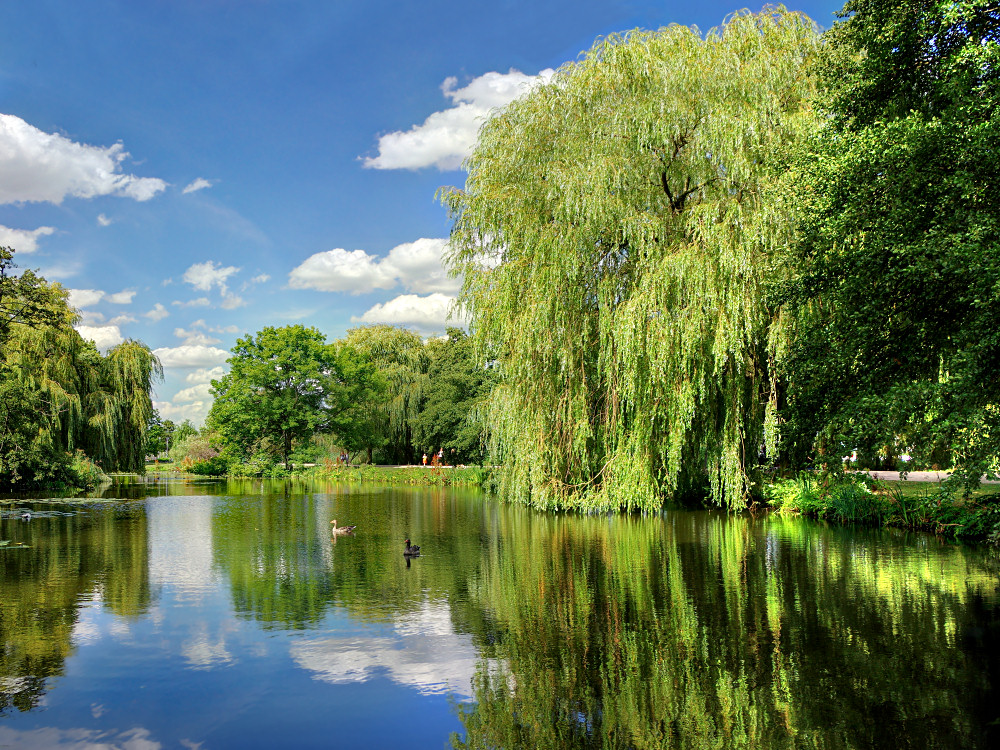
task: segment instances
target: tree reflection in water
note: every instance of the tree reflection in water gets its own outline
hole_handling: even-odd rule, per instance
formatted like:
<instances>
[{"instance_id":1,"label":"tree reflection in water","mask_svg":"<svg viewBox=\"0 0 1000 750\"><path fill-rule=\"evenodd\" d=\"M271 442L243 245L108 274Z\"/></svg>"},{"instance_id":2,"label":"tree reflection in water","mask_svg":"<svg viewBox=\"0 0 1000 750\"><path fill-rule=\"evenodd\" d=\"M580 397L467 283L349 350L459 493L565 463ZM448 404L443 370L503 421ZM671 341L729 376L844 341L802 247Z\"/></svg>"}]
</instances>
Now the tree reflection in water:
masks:
<instances>
[{"instance_id":1,"label":"tree reflection in water","mask_svg":"<svg viewBox=\"0 0 1000 750\"><path fill-rule=\"evenodd\" d=\"M492 614L493 628L480 642L485 661L475 678L475 706L459 708L467 736L451 738L454 747L481 748L663 748L842 748L888 746L981 746L993 739L990 724L1000 714L991 696L998 663L997 575L979 554L941 548L933 538L913 537L901 545L887 534L819 528L796 519L771 518L755 520L704 513L668 513L661 522L547 517L513 513L503 515L497 543L484 554L472 599Z\"/></svg>"}]
</instances>

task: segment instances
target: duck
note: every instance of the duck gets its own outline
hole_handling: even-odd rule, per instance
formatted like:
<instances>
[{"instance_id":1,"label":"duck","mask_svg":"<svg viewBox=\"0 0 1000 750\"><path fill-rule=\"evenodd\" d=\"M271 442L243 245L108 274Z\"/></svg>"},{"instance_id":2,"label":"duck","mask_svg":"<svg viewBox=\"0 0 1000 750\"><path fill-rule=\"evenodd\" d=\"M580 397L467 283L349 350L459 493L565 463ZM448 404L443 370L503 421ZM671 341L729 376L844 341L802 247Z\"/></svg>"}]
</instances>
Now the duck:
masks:
<instances>
[{"instance_id":1,"label":"duck","mask_svg":"<svg viewBox=\"0 0 1000 750\"><path fill-rule=\"evenodd\" d=\"M331 521L332 527L331 531L333 536L339 535L352 534L357 527L354 525L339 527L337 525L337 520L335 519Z\"/></svg>"},{"instance_id":2,"label":"duck","mask_svg":"<svg viewBox=\"0 0 1000 750\"><path fill-rule=\"evenodd\" d=\"M20 516L21 520L25 521L29 521L31 520L31 516L30 512L26 511L23 511Z\"/></svg>"},{"instance_id":3,"label":"duck","mask_svg":"<svg viewBox=\"0 0 1000 750\"><path fill-rule=\"evenodd\" d=\"M406 546L403 554L407 557L414 557L420 555L420 547L417 545L411 545L410 539L406 539L405 544Z\"/></svg>"}]
</instances>

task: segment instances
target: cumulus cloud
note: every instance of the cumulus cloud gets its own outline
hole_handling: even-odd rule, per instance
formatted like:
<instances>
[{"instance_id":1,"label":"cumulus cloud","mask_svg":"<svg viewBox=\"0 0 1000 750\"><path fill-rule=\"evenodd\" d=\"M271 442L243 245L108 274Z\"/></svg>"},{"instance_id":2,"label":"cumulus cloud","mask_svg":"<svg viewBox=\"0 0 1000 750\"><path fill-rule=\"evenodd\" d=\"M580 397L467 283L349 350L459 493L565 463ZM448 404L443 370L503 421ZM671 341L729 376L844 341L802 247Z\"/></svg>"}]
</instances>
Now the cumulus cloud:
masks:
<instances>
[{"instance_id":1,"label":"cumulus cloud","mask_svg":"<svg viewBox=\"0 0 1000 750\"><path fill-rule=\"evenodd\" d=\"M201 383L188 388L183 389L177 392L172 400L176 404L180 404L196 402L212 401L213 397L210 391L211 387L210 383Z\"/></svg>"},{"instance_id":2,"label":"cumulus cloud","mask_svg":"<svg viewBox=\"0 0 1000 750\"><path fill-rule=\"evenodd\" d=\"M203 424L211 407L212 400L206 401L194 401L186 403L175 404L170 401L154 401L154 407L163 419L168 419L178 424L189 419L195 426Z\"/></svg>"},{"instance_id":3,"label":"cumulus cloud","mask_svg":"<svg viewBox=\"0 0 1000 750\"><path fill-rule=\"evenodd\" d=\"M225 370L222 366L211 368L199 368L185 376L185 381L192 384L208 384L213 380L218 380L225 374Z\"/></svg>"},{"instance_id":4,"label":"cumulus cloud","mask_svg":"<svg viewBox=\"0 0 1000 750\"><path fill-rule=\"evenodd\" d=\"M97 221L100 226L106 227L112 224L113 220L108 217L105 214L101 213L97 216Z\"/></svg>"},{"instance_id":5,"label":"cumulus cloud","mask_svg":"<svg viewBox=\"0 0 1000 750\"><path fill-rule=\"evenodd\" d=\"M449 322L449 313L455 301L454 297L439 293L433 293L423 297L411 294L401 295L383 304L376 304L359 317L352 316L351 321L357 323L386 323L395 325L412 326L422 331L441 331L449 325L461 325L465 321L454 319Z\"/></svg>"},{"instance_id":6,"label":"cumulus cloud","mask_svg":"<svg viewBox=\"0 0 1000 750\"><path fill-rule=\"evenodd\" d=\"M229 356L229 352L215 347L202 344L183 344L176 347L163 347L155 349L153 353L158 357L165 368L208 368L223 364Z\"/></svg>"},{"instance_id":7,"label":"cumulus cloud","mask_svg":"<svg viewBox=\"0 0 1000 750\"><path fill-rule=\"evenodd\" d=\"M56 230L52 227L45 226L32 230L15 229L0 225L0 246L9 247L20 253L26 254L35 252L38 247L38 237L52 235Z\"/></svg>"},{"instance_id":8,"label":"cumulus cloud","mask_svg":"<svg viewBox=\"0 0 1000 750\"><path fill-rule=\"evenodd\" d=\"M126 291L124 290L117 293L107 295L107 301L116 304L130 304L136 293L135 291Z\"/></svg>"},{"instance_id":9,"label":"cumulus cloud","mask_svg":"<svg viewBox=\"0 0 1000 750\"><path fill-rule=\"evenodd\" d=\"M543 70L536 76L528 76L512 68L508 73L489 72L473 80L464 88L457 88L458 80L454 77L447 78L442 85L442 93L453 103L450 108L432 114L420 125L416 125L407 131L396 131L380 136L378 143L378 155L364 160L364 166L379 169L417 169L433 165L440 170L458 169L474 147L481 125L494 109L502 107L538 85L551 79L554 71L550 69Z\"/></svg>"},{"instance_id":10,"label":"cumulus cloud","mask_svg":"<svg viewBox=\"0 0 1000 750\"><path fill-rule=\"evenodd\" d=\"M69 301L70 305L76 308L84 308L94 305L103 300L115 304L130 304L136 293L135 291L129 291L125 290L112 294L108 294L102 290L86 289L69 289Z\"/></svg>"},{"instance_id":11,"label":"cumulus cloud","mask_svg":"<svg viewBox=\"0 0 1000 750\"><path fill-rule=\"evenodd\" d=\"M178 327L174 329L174 335L183 340L185 344L193 344L210 345L221 342L220 340L200 331L191 330L187 330Z\"/></svg>"},{"instance_id":12,"label":"cumulus cloud","mask_svg":"<svg viewBox=\"0 0 1000 750\"><path fill-rule=\"evenodd\" d=\"M377 289L390 289L401 284L406 290L421 293L455 293L461 284L458 280L449 278L442 264L442 256L447 247L447 239L420 239L394 247L385 258L380 259L361 250L348 251L336 249L312 255L289 274L289 286L293 288L305 288L334 292L367 293Z\"/></svg>"},{"instance_id":13,"label":"cumulus cloud","mask_svg":"<svg viewBox=\"0 0 1000 750\"><path fill-rule=\"evenodd\" d=\"M212 186L212 182L206 179L199 177L185 187L182 192L186 194L198 191Z\"/></svg>"},{"instance_id":14,"label":"cumulus cloud","mask_svg":"<svg viewBox=\"0 0 1000 750\"><path fill-rule=\"evenodd\" d=\"M99 350L106 351L111 348L120 344L124 341L120 329L118 325L95 326L80 325L76 326L77 332L85 339L93 341Z\"/></svg>"},{"instance_id":15,"label":"cumulus cloud","mask_svg":"<svg viewBox=\"0 0 1000 750\"><path fill-rule=\"evenodd\" d=\"M120 325L126 323L131 323L138 322L134 316L127 314L121 314L116 316L109 321L110 324Z\"/></svg>"},{"instance_id":16,"label":"cumulus cloud","mask_svg":"<svg viewBox=\"0 0 1000 750\"><path fill-rule=\"evenodd\" d=\"M461 286L460 280L449 277L442 264L442 257L447 247L447 240L422 238L412 242L399 245L393 248L383 263L387 271L400 280L401 285L408 290L423 294L435 292L456 293Z\"/></svg>"},{"instance_id":17,"label":"cumulus cloud","mask_svg":"<svg viewBox=\"0 0 1000 750\"><path fill-rule=\"evenodd\" d=\"M360 250L348 251L339 248L312 255L289 273L289 286L293 288L310 288L322 291L361 293L369 292L375 289L390 289L396 285L396 279L383 268L378 258Z\"/></svg>"},{"instance_id":18,"label":"cumulus cloud","mask_svg":"<svg viewBox=\"0 0 1000 750\"><path fill-rule=\"evenodd\" d=\"M224 295L227 288L226 280L232 275L239 272L240 268L231 266L227 267L217 266L212 260L204 263L196 263L189 267L183 275L183 280L193 286L198 291L208 291L217 286Z\"/></svg>"},{"instance_id":19,"label":"cumulus cloud","mask_svg":"<svg viewBox=\"0 0 1000 750\"><path fill-rule=\"evenodd\" d=\"M169 316L169 312L167 310L161 303L157 302L152 309L142 315L153 322L157 322Z\"/></svg>"},{"instance_id":20,"label":"cumulus cloud","mask_svg":"<svg viewBox=\"0 0 1000 750\"><path fill-rule=\"evenodd\" d=\"M105 292L101 290L85 289L69 289L69 305L75 308L84 308L96 304L105 297Z\"/></svg>"},{"instance_id":21,"label":"cumulus cloud","mask_svg":"<svg viewBox=\"0 0 1000 750\"><path fill-rule=\"evenodd\" d=\"M120 142L108 147L101 147L77 143L63 136L44 132L13 115L0 114L0 174L5 175L0 185L0 203L47 202L59 204L67 197L91 198L106 195L126 196L139 201L148 200L166 188L167 183L157 178L142 178L121 172L122 162L129 156Z\"/></svg>"}]
</instances>

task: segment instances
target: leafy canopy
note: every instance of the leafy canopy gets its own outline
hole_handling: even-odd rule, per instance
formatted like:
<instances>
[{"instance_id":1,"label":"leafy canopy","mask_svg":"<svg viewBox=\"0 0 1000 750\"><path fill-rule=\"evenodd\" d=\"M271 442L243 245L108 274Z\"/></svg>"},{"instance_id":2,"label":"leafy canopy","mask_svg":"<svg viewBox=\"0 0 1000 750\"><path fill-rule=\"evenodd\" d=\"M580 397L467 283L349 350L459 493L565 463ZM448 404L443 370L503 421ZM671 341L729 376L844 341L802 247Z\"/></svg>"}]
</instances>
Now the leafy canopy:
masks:
<instances>
[{"instance_id":1,"label":"leafy canopy","mask_svg":"<svg viewBox=\"0 0 1000 750\"><path fill-rule=\"evenodd\" d=\"M1000 9L993 1L853 0L844 7L845 20L829 31L820 69L825 123L795 171L803 220L798 246L800 277L792 288L798 316L798 338L785 363L788 385L784 450L790 462L802 464L816 452L829 455L857 449L870 458L907 451L924 463L955 464L974 484L985 470L995 470L1000 448L1000 382L996 377L1000 361L1000 198L996 181L1000 92Z\"/></svg>"},{"instance_id":2,"label":"leafy canopy","mask_svg":"<svg viewBox=\"0 0 1000 750\"><path fill-rule=\"evenodd\" d=\"M502 489L509 498L543 507L659 508L664 498L710 483L715 500L739 508L747 498L770 393L768 342L781 334L781 318L764 303L763 284L786 273L781 257L792 230L781 180L792 146L813 126L806 64L818 45L816 28L806 17L777 7L758 14L738 13L703 37L697 29L678 26L611 36L485 124L468 166L466 187L443 194L454 219L450 267L465 276L461 302L471 315L480 359L496 359L501 379L486 410L493 456L503 465Z\"/></svg>"}]
</instances>

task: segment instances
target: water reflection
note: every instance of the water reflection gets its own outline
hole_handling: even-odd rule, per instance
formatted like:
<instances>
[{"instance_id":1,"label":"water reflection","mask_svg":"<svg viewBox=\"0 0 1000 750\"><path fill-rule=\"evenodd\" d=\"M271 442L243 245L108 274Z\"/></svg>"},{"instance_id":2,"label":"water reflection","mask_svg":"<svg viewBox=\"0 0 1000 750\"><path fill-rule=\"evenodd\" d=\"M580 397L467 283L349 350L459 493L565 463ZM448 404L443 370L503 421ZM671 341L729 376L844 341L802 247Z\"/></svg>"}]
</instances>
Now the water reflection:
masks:
<instances>
[{"instance_id":1,"label":"water reflection","mask_svg":"<svg viewBox=\"0 0 1000 750\"><path fill-rule=\"evenodd\" d=\"M1000 626L995 552L947 545L931 537L830 527L787 518L744 518L715 513L670 513L657 518L559 517L498 505L472 492L247 482L163 483L141 498L67 507L27 523L2 518L2 537L26 546L0 552L0 744L15 746L281 746L293 730L297 747L328 746L330 713L349 705L355 722L338 740L347 748L409 743L440 747L452 731L456 747L799 748L988 746L997 739ZM330 540L331 519L359 525L357 535ZM423 556L409 561L401 553L406 537L421 545ZM137 484L110 493L130 497Z\"/></svg>"},{"instance_id":2,"label":"water reflection","mask_svg":"<svg viewBox=\"0 0 1000 750\"><path fill-rule=\"evenodd\" d=\"M454 744L464 747L776 747L987 746L999 711L982 698L992 696L998 664L997 572L991 557L942 545L903 546L887 534L823 528L797 520L769 518L756 521L710 514L676 513L657 523L624 519L614 522L506 514L497 535L502 542L484 553L476 599L492 608L495 641L482 651L507 667L501 675L484 665L475 679L477 705L463 714L467 736Z\"/></svg>"}]
</instances>

